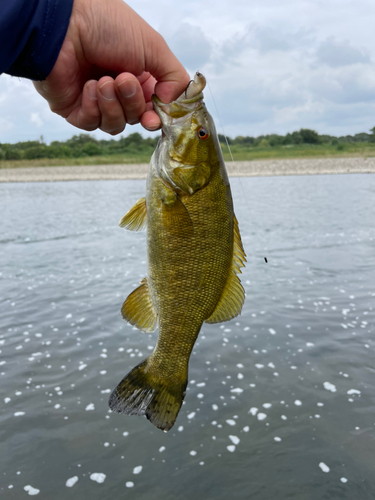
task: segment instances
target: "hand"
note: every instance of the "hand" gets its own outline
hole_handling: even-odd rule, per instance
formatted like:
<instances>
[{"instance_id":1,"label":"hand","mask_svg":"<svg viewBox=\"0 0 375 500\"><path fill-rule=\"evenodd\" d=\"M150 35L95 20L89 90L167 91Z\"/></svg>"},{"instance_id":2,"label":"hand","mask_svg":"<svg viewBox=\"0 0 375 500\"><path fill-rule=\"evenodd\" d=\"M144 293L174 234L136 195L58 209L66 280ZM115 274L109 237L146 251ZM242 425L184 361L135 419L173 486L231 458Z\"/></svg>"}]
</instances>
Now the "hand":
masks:
<instances>
[{"instance_id":1,"label":"hand","mask_svg":"<svg viewBox=\"0 0 375 500\"><path fill-rule=\"evenodd\" d=\"M127 5L121 0L74 0L70 22L64 42L57 60L50 74L45 81L34 82L36 90L47 100L52 111L64 117L70 124L88 131L92 131L98 128L112 135L120 133L124 130L126 123L133 124L140 122L145 129L155 130L161 127L160 119L152 108L151 96L154 92L164 102L170 102L181 94L189 82L189 75L168 47L164 39Z\"/></svg>"}]
</instances>

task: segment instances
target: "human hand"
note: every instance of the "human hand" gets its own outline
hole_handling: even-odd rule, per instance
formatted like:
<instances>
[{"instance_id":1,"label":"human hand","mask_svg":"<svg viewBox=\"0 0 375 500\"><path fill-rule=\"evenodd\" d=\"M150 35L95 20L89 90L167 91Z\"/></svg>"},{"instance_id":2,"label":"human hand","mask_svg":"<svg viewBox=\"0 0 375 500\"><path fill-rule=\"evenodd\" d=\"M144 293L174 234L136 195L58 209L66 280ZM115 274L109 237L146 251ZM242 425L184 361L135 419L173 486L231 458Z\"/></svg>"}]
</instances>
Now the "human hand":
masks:
<instances>
[{"instance_id":1,"label":"human hand","mask_svg":"<svg viewBox=\"0 0 375 500\"><path fill-rule=\"evenodd\" d=\"M140 122L145 129L155 130L161 127L161 121L152 108L151 96L154 92L164 102L170 102L181 94L189 82L189 75L168 47L164 39L127 5L121 0L74 0L72 14L66 36L56 63L46 80L34 83L36 90L47 100L52 111L64 117L70 124L88 131L92 131L98 128L112 135L120 133L124 130L126 123L133 124Z\"/></svg>"}]
</instances>

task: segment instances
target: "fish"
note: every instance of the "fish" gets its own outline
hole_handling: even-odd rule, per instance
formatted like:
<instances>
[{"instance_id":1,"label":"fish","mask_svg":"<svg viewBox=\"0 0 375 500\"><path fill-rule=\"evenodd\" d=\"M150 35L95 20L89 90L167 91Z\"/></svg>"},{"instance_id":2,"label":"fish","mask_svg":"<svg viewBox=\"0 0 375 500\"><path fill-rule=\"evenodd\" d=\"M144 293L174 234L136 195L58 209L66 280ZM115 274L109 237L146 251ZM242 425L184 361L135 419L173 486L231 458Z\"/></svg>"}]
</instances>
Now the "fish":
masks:
<instances>
[{"instance_id":1,"label":"fish","mask_svg":"<svg viewBox=\"0 0 375 500\"><path fill-rule=\"evenodd\" d=\"M146 196L138 200L120 221L120 226L129 230L137 231L147 228L147 275L126 299L121 310L123 318L143 332L152 332L158 327L159 335L153 352L125 376L110 395L109 406L113 412L129 415L145 415L153 425L164 431L170 430L175 422L186 394L189 358L203 323L213 324L228 321L240 314L245 298L245 292L238 275L245 265L246 257L234 211L230 185L213 119L206 109L203 93L206 83L205 77L198 71L181 96L171 103L163 103L156 95L152 96L153 105L162 122L162 134L150 162L146 186Z\"/></svg>"}]
</instances>

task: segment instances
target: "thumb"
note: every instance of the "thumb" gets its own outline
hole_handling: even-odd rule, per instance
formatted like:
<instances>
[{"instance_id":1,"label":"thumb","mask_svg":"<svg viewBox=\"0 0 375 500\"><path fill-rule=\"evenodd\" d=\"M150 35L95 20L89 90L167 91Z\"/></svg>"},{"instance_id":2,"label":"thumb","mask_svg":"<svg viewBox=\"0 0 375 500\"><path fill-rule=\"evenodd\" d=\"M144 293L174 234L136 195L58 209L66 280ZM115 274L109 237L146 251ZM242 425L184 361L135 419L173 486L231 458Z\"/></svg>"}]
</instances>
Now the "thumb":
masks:
<instances>
[{"instance_id":1,"label":"thumb","mask_svg":"<svg viewBox=\"0 0 375 500\"><path fill-rule=\"evenodd\" d=\"M155 32L152 42L144 45L145 55L145 70L153 76L157 82L154 91L158 98L163 102L168 103L178 98L186 88L190 80L190 78L186 70L170 49L162 36Z\"/></svg>"}]
</instances>

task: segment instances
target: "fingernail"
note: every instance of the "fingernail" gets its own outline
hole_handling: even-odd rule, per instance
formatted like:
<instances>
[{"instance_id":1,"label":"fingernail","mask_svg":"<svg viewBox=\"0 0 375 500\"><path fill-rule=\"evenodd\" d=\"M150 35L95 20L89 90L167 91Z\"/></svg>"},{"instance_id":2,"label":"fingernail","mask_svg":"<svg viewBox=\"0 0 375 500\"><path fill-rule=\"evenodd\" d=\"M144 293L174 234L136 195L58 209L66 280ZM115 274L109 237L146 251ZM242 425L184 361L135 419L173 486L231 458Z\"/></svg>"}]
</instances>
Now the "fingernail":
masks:
<instances>
[{"instance_id":1,"label":"fingernail","mask_svg":"<svg viewBox=\"0 0 375 500\"><path fill-rule=\"evenodd\" d=\"M116 97L114 88L113 83L112 81L109 81L100 86L99 91L100 89L101 94L104 98L105 99L111 101L111 100L115 100Z\"/></svg>"},{"instance_id":2,"label":"fingernail","mask_svg":"<svg viewBox=\"0 0 375 500\"><path fill-rule=\"evenodd\" d=\"M90 100L97 100L96 86L97 82L94 80L87 82L87 90Z\"/></svg>"},{"instance_id":3,"label":"fingernail","mask_svg":"<svg viewBox=\"0 0 375 500\"><path fill-rule=\"evenodd\" d=\"M148 124L146 128L151 131L159 129L161 126L160 122L152 124Z\"/></svg>"},{"instance_id":4,"label":"fingernail","mask_svg":"<svg viewBox=\"0 0 375 500\"><path fill-rule=\"evenodd\" d=\"M118 88L121 94L124 98L129 98L136 94L137 88L137 86L135 82L131 80L126 80L124 81L118 85Z\"/></svg>"}]
</instances>

